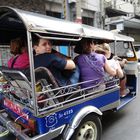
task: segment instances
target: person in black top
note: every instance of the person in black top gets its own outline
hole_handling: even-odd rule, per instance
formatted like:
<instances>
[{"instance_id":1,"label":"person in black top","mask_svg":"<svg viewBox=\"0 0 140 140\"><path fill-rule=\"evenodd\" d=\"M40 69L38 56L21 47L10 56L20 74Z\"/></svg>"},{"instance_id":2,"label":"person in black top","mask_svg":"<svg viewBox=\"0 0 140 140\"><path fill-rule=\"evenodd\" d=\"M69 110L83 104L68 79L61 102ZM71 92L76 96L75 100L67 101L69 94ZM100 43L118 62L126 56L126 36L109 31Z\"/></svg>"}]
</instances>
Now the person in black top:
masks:
<instances>
[{"instance_id":1,"label":"person in black top","mask_svg":"<svg viewBox=\"0 0 140 140\"><path fill-rule=\"evenodd\" d=\"M74 84L73 82L73 78L75 77L75 73L78 80L79 77L79 74L74 72L74 74L73 76L73 72L71 74L71 71L73 71L77 68L76 67L76 66L72 59L61 57L55 53L52 52L52 46L51 42L47 39L38 38L35 42L34 41L33 47L35 51L34 60L34 64L35 68L40 67L45 67L49 69L52 73L56 79L59 85L62 86L68 85L70 82L70 84ZM69 70L70 71L70 74L70 75L66 77L64 76L65 70Z\"/></svg>"}]
</instances>

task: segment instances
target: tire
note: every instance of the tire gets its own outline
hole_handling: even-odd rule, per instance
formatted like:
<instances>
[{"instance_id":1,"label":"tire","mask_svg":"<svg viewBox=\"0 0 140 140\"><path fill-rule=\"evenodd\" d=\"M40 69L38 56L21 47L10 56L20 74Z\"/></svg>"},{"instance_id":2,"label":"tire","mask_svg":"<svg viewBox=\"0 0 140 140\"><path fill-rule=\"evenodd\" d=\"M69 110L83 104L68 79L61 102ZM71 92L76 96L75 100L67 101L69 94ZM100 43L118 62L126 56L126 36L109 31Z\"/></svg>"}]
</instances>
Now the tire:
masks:
<instances>
[{"instance_id":1,"label":"tire","mask_svg":"<svg viewBox=\"0 0 140 140\"><path fill-rule=\"evenodd\" d=\"M102 127L100 119L98 116L91 114L89 115L88 115L81 121L79 125L75 130L75 131L72 136L71 139L72 140L99 140L101 139L102 131Z\"/></svg>"}]
</instances>

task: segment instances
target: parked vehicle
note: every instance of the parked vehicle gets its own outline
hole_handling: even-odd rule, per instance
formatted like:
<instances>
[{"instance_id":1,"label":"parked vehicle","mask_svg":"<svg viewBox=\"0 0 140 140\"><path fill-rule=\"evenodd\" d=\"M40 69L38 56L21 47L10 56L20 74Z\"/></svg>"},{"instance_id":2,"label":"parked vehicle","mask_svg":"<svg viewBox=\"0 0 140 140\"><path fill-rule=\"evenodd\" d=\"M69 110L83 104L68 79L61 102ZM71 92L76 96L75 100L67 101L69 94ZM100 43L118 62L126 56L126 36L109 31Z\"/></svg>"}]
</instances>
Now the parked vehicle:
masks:
<instances>
[{"instance_id":1,"label":"parked vehicle","mask_svg":"<svg viewBox=\"0 0 140 140\"><path fill-rule=\"evenodd\" d=\"M137 69L135 66L137 65L137 59L132 44L133 39L127 40L130 37L122 36L118 40L117 36L110 32L92 27L58 19L35 13L25 11L8 7L0 7L0 35L1 33L0 43L1 77L4 77L4 81L1 81L1 87L0 94L2 99L1 101L0 122L12 133L19 139L30 140L36 140L43 139L50 140L59 136L64 140L82 140L86 139L99 140L101 139L102 132L101 117L104 111L119 109L127 103L136 97ZM114 42L114 52L121 58L125 57L128 61L125 67L126 73L128 78L127 83L128 88L130 88L130 93L122 99L120 97L120 88L118 84L119 79L114 79L114 83L112 87L107 88L103 91L99 90L93 90L98 87L81 88L81 83L60 87L59 85L55 86L54 81L55 79L49 70L42 71L40 72L49 75L49 81L45 82L40 79L38 84L35 77L41 73L36 73L36 69L34 69L34 65L32 41L33 35L43 38L53 40L55 46L66 46L68 49L68 54L72 57L76 56L72 48L83 38L92 38L99 41ZM24 36L28 43L28 50L30 62L30 66L28 70L24 70L22 71L14 69L7 69L7 62L10 56L9 46L10 40L20 36ZM131 48L133 55L130 56L119 54L118 49L117 42L121 42L123 46L119 46L119 50L121 49L126 51ZM45 95L45 98L38 100L39 95Z\"/></svg>"}]
</instances>

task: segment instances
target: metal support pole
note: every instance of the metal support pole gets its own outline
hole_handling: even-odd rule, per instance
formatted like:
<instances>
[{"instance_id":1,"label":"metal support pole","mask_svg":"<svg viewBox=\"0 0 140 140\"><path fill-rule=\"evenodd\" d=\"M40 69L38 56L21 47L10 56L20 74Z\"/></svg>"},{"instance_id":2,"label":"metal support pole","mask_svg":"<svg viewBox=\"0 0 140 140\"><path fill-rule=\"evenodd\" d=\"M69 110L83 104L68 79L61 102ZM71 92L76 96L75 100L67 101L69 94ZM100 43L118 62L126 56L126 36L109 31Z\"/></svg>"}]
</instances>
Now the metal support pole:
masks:
<instances>
[{"instance_id":1,"label":"metal support pole","mask_svg":"<svg viewBox=\"0 0 140 140\"><path fill-rule=\"evenodd\" d=\"M81 0L76 0L76 17L75 22L82 23L82 19L81 8Z\"/></svg>"}]
</instances>

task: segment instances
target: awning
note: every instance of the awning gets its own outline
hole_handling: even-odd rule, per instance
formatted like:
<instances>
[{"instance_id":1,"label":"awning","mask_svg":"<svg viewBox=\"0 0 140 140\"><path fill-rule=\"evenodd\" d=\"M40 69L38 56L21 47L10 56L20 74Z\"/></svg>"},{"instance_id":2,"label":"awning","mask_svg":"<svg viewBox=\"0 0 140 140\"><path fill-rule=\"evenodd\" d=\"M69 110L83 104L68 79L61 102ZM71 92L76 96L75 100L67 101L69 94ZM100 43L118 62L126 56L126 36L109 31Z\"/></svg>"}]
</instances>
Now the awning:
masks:
<instances>
[{"instance_id":1,"label":"awning","mask_svg":"<svg viewBox=\"0 0 140 140\"><path fill-rule=\"evenodd\" d=\"M107 25L116 25L120 23L123 23L124 27L135 28L136 29L140 29L140 20L135 18L135 17L120 16L118 16L116 17L106 18L105 23Z\"/></svg>"}]
</instances>

